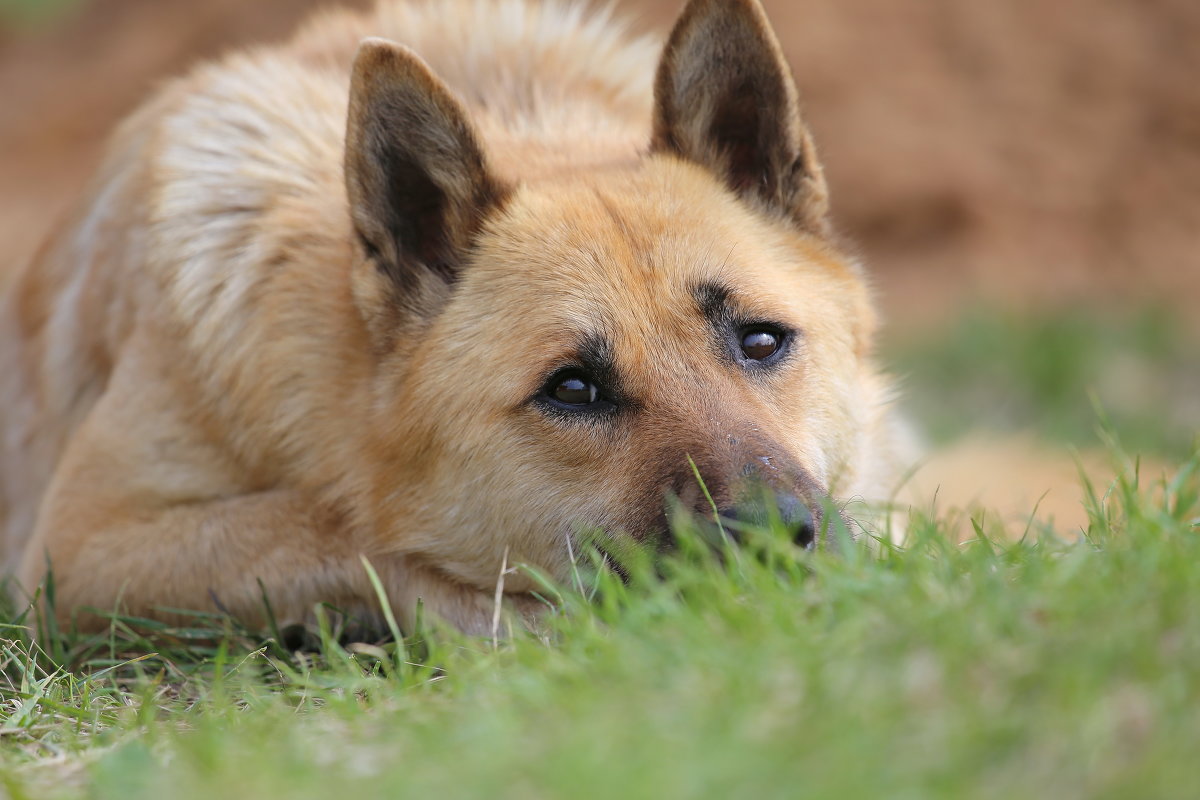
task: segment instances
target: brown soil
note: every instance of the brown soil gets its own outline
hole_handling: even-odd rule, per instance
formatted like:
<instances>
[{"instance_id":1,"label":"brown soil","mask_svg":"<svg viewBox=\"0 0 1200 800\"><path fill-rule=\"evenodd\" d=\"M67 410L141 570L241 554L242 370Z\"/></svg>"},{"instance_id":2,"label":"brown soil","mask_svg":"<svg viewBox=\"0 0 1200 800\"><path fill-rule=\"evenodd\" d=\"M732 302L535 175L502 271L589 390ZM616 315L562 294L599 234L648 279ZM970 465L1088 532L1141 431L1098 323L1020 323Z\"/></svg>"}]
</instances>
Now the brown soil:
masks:
<instances>
[{"instance_id":1,"label":"brown soil","mask_svg":"<svg viewBox=\"0 0 1200 800\"><path fill-rule=\"evenodd\" d=\"M975 295L1017 301L1106 301L1115 304L1146 298L1200 304L1200 79L1200 6L1189 0L1012 0L1006 3L966 4L952 0L906 3L881 0L764 0L792 62L828 168L839 222L877 274L888 311L901 322L921 320ZM0 30L0 242L14 263L29 252L86 179L108 130L159 82L193 61L241 44L282 37L318 0L92 0L40 30ZM677 0L624 0L621 4L643 24L664 28L682 3Z\"/></svg>"}]
</instances>

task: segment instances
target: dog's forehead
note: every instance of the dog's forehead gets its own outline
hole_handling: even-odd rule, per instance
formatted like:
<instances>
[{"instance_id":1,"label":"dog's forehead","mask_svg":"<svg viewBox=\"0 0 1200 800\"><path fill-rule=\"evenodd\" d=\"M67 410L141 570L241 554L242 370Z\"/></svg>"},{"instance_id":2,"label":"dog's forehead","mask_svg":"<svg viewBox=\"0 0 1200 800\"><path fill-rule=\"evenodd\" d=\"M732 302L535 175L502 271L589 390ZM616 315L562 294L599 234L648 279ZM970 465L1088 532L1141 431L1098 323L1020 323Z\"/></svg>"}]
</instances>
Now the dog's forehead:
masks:
<instances>
[{"instance_id":1,"label":"dog's forehead","mask_svg":"<svg viewBox=\"0 0 1200 800\"><path fill-rule=\"evenodd\" d=\"M517 188L501 214L487 224L456 294L454 324L462 334L486 336L537 362L532 372L570 358L584 343L609 345L614 361L656 372L663 368L665 354L699 358L711 348L679 347L681 342L702 343L711 338L711 313L706 313L705 298L712 287L721 287L739 319L771 321L810 331L817 325L846 330L862 285L854 270L826 245L799 232L782 219L763 214L738 199L704 171L682 162L661 160L641 168Z\"/></svg>"},{"instance_id":2,"label":"dog's forehead","mask_svg":"<svg viewBox=\"0 0 1200 800\"><path fill-rule=\"evenodd\" d=\"M763 314L814 313L813 305L861 291L862 281L855 268L825 243L803 234L785 221L758 211L738 199L705 171L676 160L650 159L647 165L517 189L503 214L489 226L478 253L476 283L481 293L546 313L603 315L640 318L684 315L694 310L697 289L713 285L728 286L758 305ZM827 318L837 309L823 308L820 313Z\"/></svg>"},{"instance_id":3,"label":"dog's forehead","mask_svg":"<svg viewBox=\"0 0 1200 800\"><path fill-rule=\"evenodd\" d=\"M705 285L742 283L756 286L755 295L770 295L774 287L782 290L799 275L794 264L803 255L792 246L794 238L779 221L754 214L702 170L674 162L609 174L591 175L519 189L499 219L489 227L478 252L478 283L515 300L525 295L544 309L560 304L577 309L590 307L635 314L681 308Z\"/></svg>"}]
</instances>

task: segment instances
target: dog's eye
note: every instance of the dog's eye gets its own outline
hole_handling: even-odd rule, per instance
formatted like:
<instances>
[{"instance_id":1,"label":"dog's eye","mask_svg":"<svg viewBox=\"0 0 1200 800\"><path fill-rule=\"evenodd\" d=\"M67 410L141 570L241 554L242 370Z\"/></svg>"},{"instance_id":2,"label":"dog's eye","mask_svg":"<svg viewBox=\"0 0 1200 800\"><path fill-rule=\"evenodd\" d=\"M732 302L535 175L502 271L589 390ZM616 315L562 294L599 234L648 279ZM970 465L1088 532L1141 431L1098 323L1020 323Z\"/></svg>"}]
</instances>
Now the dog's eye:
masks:
<instances>
[{"instance_id":1,"label":"dog's eye","mask_svg":"<svg viewBox=\"0 0 1200 800\"><path fill-rule=\"evenodd\" d=\"M764 361L779 351L783 338L776 332L768 329L758 328L743 332L741 340L741 348L746 357L755 361Z\"/></svg>"},{"instance_id":2,"label":"dog's eye","mask_svg":"<svg viewBox=\"0 0 1200 800\"><path fill-rule=\"evenodd\" d=\"M551 381L549 394L552 398L565 405L574 406L586 406L595 403L599 394L595 383L588 379L586 375L576 372L566 372L555 376Z\"/></svg>"},{"instance_id":3,"label":"dog's eye","mask_svg":"<svg viewBox=\"0 0 1200 800\"><path fill-rule=\"evenodd\" d=\"M572 416L579 415L590 417L598 415L609 416L617 411L616 394L594 379L590 371L579 367L564 367L549 377L533 400L543 413Z\"/></svg>"}]
</instances>

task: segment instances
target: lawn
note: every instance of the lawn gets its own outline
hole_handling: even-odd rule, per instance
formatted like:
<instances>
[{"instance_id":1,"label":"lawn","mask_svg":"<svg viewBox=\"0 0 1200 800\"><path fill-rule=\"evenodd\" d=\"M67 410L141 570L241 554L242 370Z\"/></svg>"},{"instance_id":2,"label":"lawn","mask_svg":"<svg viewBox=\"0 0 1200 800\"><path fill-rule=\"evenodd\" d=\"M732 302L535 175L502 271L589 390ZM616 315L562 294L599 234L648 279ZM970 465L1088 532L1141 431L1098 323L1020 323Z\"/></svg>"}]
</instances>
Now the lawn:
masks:
<instances>
[{"instance_id":1,"label":"lawn","mask_svg":"<svg viewBox=\"0 0 1200 800\"><path fill-rule=\"evenodd\" d=\"M957 319L924 332L902 332L887 339L884 358L903 381L903 403L936 445L985 427L998 434L1031 431L1043 440L1086 448L1101 445L1096 410L1131 452L1187 459L1200 426L1200 342L1177 311L1163 307L1098 309L1094 307L1063 307L1033 312L979 306L968 309Z\"/></svg>"},{"instance_id":2,"label":"lawn","mask_svg":"<svg viewBox=\"0 0 1200 800\"><path fill-rule=\"evenodd\" d=\"M752 534L742 551L715 553L696 543L654 570L634 564L628 586L585 560L571 585L545 588L555 608L544 631L470 640L426 626L402 641L342 642L330 626L314 632L303 652L288 651L267 633L242 632L221 618L198 616L192 629L159 630L151 643L116 620L110 634L92 639L57 634L34 649L20 619L7 629L3 668L0 783L13 798L551 797L1182 797L1195 793L1200 737L1200 447L1185 415L1179 429L1164 406L1157 431L1139 411L1111 415L1109 429L1110 474L1085 478L1089 522L1084 531L998 531L983 525L972 542L953 544L954 511L914 520L906 546L847 544L839 552L803 553L769 530ZM1103 396L1086 374L1047 394L1038 379L1016 387L1020 375L1053 375L1027 362L1052 348L961 344L963 330L978 330L978 318L955 334L891 358L905 367L915 396L936 379L913 365L960 362L962 381L979 380L970 365L987 365L1034 414L1001 421L1074 441L1075 429L1055 423L1055 410ZM1127 435L1174 466L1166 474L1149 474L1117 442ZM1174 344L1161 351L1130 346L1146 371L1178 372ZM940 403L978 403L977 390L940 377ZM1055 358L1089 358L1095 336L1084 333ZM1055 320L1012 326L1055 338Z\"/></svg>"}]
</instances>

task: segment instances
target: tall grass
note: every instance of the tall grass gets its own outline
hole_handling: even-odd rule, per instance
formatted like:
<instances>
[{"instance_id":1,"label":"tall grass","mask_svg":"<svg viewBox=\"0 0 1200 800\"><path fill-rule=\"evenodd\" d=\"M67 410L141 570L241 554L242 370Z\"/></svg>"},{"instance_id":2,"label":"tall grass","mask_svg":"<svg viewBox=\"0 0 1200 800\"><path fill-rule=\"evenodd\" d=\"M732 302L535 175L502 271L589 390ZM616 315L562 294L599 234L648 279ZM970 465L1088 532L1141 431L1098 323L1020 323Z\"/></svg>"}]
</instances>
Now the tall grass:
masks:
<instances>
[{"instance_id":1,"label":"tall grass","mask_svg":"<svg viewBox=\"0 0 1200 800\"><path fill-rule=\"evenodd\" d=\"M5 678L0 771L11 797L157 798L386 796L637 797L1183 797L1195 789L1195 752L1200 738L1200 452L1172 476L1148 476L1114 450L1118 476L1108 485L1086 485L1090 524L1075 536L1031 535L1012 541L981 537L954 545L942 519L916 519L905 548L881 542L814 554L796 549L777 531L749 531L740 551L714 551L684 529L680 552L659 565L631 559L628 583L593 563L584 563L570 586L545 586L556 608L539 631L512 629L506 639L470 639L428 626L399 641L347 642L327 616L302 651L215 617L197 617L195 628L158 628L149 640L123 619L105 636L32 643L23 629L10 627L3 646Z\"/></svg>"}]
</instances>

